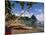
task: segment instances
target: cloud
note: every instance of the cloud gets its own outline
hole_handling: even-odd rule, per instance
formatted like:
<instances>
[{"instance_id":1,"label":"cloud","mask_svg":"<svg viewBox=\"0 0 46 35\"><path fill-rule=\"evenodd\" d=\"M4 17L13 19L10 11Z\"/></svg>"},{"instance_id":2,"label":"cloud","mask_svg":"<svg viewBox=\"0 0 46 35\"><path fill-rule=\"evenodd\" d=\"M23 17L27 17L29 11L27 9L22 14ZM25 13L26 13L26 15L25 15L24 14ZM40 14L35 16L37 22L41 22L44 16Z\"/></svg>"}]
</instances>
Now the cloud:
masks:
<instances>
[{"instance_id":1,"label":"cloud","mask_svg":"<svg viewBox=\"0 0 46 35\"><path fill-rule=\"evenodd\" d=\"M39 9L39 12L42 12L42 9Z\"/></svg>"},{"instance_id":2,"label":"cloud","mask_svg":"<svg viewBox=\"0 0 46 35\"><path fill-rule=\"evenodd\" d=\"M20 12L25 14L22 14L23 18L25 16L30 18L31 17L33 13L31 13L27 11L23 12L25 11L23 10Z\"/></svg>"},{"instance_id":3,"label":"cloud","mask_svg":"<svg viewBox=\"0 0 46 35\"><path fill-rule=\"evenodd\" d=\"M38 9L35 9L36 12Z\"/></svg>"},{"instance_id":4,"label":"cloud","mask_svg":"<svg viewBox=\"0 0 46 35\"><path fill-rule=\"evenodd\" d=\"M44 19L44 14L41 13L41 14L36 15L36 17L39 21L43 21Z\"/></svg>"},{"instance_id":5,"label":"cloud","mask_svg":"<svg viewBox=\"0 0 46 35\"><path fill-rule=\"evenodd\" d=\"M37 11L41 13L42 11L42 9L35 9L35 11Z\"/></svg>"},{"instance_id":6,"label":"cloud","mask_svg":"<svg viewBox=\"0 0 46 35\"><path fill-rule=\"evenodd\" d=\"M44 15L42 11L42 9L35 9L36 13L35 14L36 18L40 21L43 21L44 19Z\"/></svg>"},{"instance_id":7,"label":"cloud","mask_svg":"<svg viewBox=\"0 0 46 35\"><path fill-rule=\"evenodd\" d=\"M17 13L14 14L17 16L19 16L19 14Z\"/></svg>"}]
</instances>

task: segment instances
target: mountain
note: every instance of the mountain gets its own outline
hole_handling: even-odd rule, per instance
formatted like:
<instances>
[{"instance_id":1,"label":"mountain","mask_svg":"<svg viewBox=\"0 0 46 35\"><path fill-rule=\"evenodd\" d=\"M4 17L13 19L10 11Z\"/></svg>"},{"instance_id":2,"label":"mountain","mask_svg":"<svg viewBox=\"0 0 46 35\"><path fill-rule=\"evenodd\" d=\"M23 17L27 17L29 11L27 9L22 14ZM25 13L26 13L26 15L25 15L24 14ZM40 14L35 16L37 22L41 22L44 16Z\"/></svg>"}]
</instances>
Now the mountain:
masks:
<instances>
[{"instance_id":1,"label":"mountain","mask_svg":"<svg viewBox=\"0 0 46 35\"><path fill-rule=\"evenodd\" d=\"M31 26L36 27L37 27L38 31L41 30L39 31L44 31L44 23L43 25L44 22L43 21L41 22L38 20L37 19L33 14L30 18L26 17L20 17L20 19L19 16L15 16L15 18L10 20L6 21L7 26L10 27L11 27L15 28L13 27L17 28L21 28L26 27L27 30L27 27L33 27ZM18 20L17 18L19 18ZM16 18L17 20L16 22ZM11 18L11 17L10 16L10 18Z\"/></svg>"},{"instance_id":2,"label":"mountain","mask_svg":"<svg viewBox=\"0 0 46 35\"><path fill-rule=\"evenodd\" d=\"M36 19L36 18L33 14L31 17L31 19L37 20Z\"/></svg>"},{"instance_id":3,"label":"mountain","mask_svg":"<svg viewBox=\"0 0 46 35\"><path fill-rule=\"evenodd\" d=\"M31 21L32 25L34 25L37 20L37 18L33 15L32 14Z\"/></svg>"},{"instance_id":4,"label":"mountain","mask_svg":"<svg viewBox=\"0 0 46 35\"><path fill-rule=\"evenodd\" d=\"M25 17L19 17L21 18L17 19L21 21L21 24L25 24L25 25L30 27L34 25L37 20L37 18L33 15L32 14L31 18Z\"/></svg>"}]
</instances>

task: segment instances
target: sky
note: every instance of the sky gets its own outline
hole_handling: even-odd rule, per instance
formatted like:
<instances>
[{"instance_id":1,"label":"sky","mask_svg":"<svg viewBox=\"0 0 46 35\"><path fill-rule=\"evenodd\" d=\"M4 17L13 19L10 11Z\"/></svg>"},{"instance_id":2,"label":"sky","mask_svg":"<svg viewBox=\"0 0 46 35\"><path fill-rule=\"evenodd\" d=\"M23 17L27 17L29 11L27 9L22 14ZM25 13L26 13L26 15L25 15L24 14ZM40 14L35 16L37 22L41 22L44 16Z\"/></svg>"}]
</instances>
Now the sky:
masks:
<instances>
[{"instance_id":1,"label":"sky","mask_svg":"<svg viewBox=\"0 0 46 35\"><path fill-rule=\"evenodd\" d=\"M43 3L39 3L32 5L32 8L31 6L28 13L26 9L27 9L27 4L26 6L27 3L24 4L24 9L21 8L20 4L15 2L11 2L11 4L14 4L14 8L13 6L11 10L12 14L16 14L14 15L18 16L25 11L25 13L21 16L25 16L30 17L34 14L38 20L43 21L44 19L44 4Z\"/></svg>"}]
</instances>

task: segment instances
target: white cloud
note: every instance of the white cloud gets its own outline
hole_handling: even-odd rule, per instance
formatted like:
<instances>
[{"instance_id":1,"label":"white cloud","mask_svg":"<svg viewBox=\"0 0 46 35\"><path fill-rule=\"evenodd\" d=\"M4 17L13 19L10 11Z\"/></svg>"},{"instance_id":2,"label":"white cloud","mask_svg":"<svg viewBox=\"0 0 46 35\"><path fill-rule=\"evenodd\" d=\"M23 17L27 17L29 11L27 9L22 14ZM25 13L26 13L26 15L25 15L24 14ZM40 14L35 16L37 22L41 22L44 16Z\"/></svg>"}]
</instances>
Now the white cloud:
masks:
<instances>
[{"instance_id":1,"label":"white cloud","mask_svg":"<svg viewBox=\"0 0 46 35\"><path fill-rule=\"evenodd\" d=\"M38 9L35 9L36 12Z\"/></svg>"},{"instance_id":2,"label":"white cloud","mask_svg":"<svg viewBox=\"0 0 46 35\"><path fill-rule=\"evenodd\" d=\"M42 12L42 9L39 9L39 12Z\"/></svg>"},{"instance_id":3,"label":"white cloud","mask_svg":"<svg viewBox=\"0 0 46 35\"><path fill-rule=\"evenodd\" d=\"M24 17L24 13L22 16Z\"/></svg>"},{"instance_id":4,"label":"white cloud","mask_svg":"<svg viewBox=\"0 0 46 35\"><path fill-rule=\"evenodd\" d=\"M44 19L44 14L41 13L40 15L36 15L36 17L39 21L43 21Z\"/></svg>"},{"instance_id":5,"label":"white cloud","mask_svg":"<svg viewBox=\"0 0 46 35\"><path fill-rule=\"evenodd\" d=\"M35 11L37 11L41 13L42 11L42 9L35 9Z\"/></svg>"},{"instance_id":6,"label":"white cloud","mask_svg":"<svg viewBox=\"0 0 46 35\"><path fill-rule=\"evenodd\" d=\"M33 13L31 13L31 15L32 17Z\"/></svg>"},{"instance_id":7,"label":"white cloud","mask_svg":"<svg viewBox=\"0 0 46 35\"><path fill-rule=\"evenodd\" d=\"M21 15L24 17L25 16L30 18L31 17L33 13L30 13L26 11L24 13L24 10L23 10L20 12L25 14Z\"/></svg>"},{"instance_id":8,"label":"white cloud","mask_svg":"<svg viewBox=\"0 0 46 35\"><path fill-rule=\"evenodd\" d=\"M22 10L21 13L24 13L24 10Z\"/></svg>"},{"instance_id":9,"label":"white cloud","mask_svg":"<svg viewBox=\"0 0 46 35\"><path fill-rule=\"evenodd\" d=\"M19 14L17 13L14 15L19 16Z\"/></svg>"},{"instance_id":10,"label":"white cloud","mask_svg":"<svg viewBox=\"0 0 46 35\"><path fill-rule=\"evenodd\" d=\"M42 13L42 9L36 9L34 10L39 12L36 13L40 13L42 14L37 14L36 17L39 21L43 21L44 19L44 14Z\"/></svg>"}]
</instances>

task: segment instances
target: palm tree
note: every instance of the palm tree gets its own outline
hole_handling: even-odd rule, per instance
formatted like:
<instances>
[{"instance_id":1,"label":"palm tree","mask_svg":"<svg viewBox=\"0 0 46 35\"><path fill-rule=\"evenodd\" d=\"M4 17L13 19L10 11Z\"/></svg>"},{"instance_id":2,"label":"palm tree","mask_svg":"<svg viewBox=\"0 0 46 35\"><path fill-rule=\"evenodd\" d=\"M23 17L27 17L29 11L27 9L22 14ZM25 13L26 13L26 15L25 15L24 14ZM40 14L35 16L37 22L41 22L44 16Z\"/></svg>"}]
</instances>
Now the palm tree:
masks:
<instances>
[{"instance_id":1,"label":"palm tree","mask_svg":"<svg viewBox=\"0 0 46 35\"><path fill-rule=\"evenodd\" d=\"M30 14L29 10L32 6L33 5L37 3L35 2L27 2L27 7L28 8L24 11L23 15L26 11ZM21 3L20 1L20 5L22 9L24 9L24 5L26 2L22 1Z\"/></svg>"},{"instance_id":2,"label":"palm tree","mask_svg":"<svg viewBox=\"0 0 46 35\"><path fill-rule=\"evenodd\" d=\"M13 17L11 13L11 7L15 8L14 7L14 4L11 5L10 1L6 1L5 5L6 3L6 10L7 8L6 13L8 10L8 17L7 15L8 19L7 17L8 20L10 16L10 19ZM30 8L30 6L31 8L34 3L30 2L32 3L28 2L27 3L28 8L24 11L25 13L27 9L28 13ZM16 18L17 19L13 22L15 23L12 23L13 25L18 24L19 24L19 23L18 19L22 16L21 15L25 14L23 12L22 14L21 12L20 17ZM21 8L24 9L24 6L25 2L21 2L15 1L16 3L20 3ZM21 25L21 24L20 23L20 25Z\"/></svg>"},{"instance_id":3,"label":"palm tree","mask_svg":"<svg viewBox=\"0 0 46 35\"><path fill-rule=\"evenodd\" d=\"M5 1L5 11L6 21L10 19L14 19L15 17L15 15L12 15L11 10L11 5L10 1Z\"/></svg>"},{"instance_id":4,"label":"palm tree","mask_svg":"<svg viewBox=\"0 0 46 35\"><path fill-rule=\"evenodd\" d=\"M5 1L5 8L6 10L5 15L7 13L11 14L9 9L11 9L10 5L11 7L10 1Z\"/></svg>"}]
</instances>

